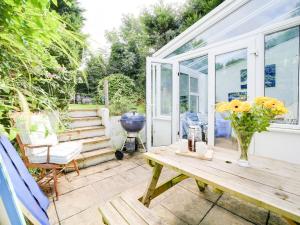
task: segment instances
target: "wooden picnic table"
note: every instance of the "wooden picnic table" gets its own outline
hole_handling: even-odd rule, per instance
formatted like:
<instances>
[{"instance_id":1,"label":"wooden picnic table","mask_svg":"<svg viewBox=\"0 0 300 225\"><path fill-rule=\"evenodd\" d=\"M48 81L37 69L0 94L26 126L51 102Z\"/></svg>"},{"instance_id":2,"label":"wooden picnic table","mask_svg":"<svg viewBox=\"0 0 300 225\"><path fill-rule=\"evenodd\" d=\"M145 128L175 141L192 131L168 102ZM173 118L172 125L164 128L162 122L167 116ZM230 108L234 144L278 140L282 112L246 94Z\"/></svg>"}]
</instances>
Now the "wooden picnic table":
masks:
<instances>
[{"instance_id":1,"label":"wooden picnic table","mask_svg":"<svg viewBox=\"0 0 300 225\"><path fill-rule=\"evenodd\" d=\"M146 153L144 155L148 162L153 168L153 174L145 193L141 200L144 205L148 207L151 200L178 183L187 178L194 178L198 186L200 191L204 191L207 185L211 186L216 192L224 192L237 197L278 214L285 218L289 224L293 224L300 223L300 165L293 164L277 160L254 156L250 156L251 168L245 168L237 165L237 160L240 154L235 151L214 149L214 156L212 161L203 160L176 154L179 149L179 144L175 144L165 147L157 147ZM163 166L176 171L180 174L165 183L157 187L157 182L160 176Z\"/></svg>"}]
</instances>

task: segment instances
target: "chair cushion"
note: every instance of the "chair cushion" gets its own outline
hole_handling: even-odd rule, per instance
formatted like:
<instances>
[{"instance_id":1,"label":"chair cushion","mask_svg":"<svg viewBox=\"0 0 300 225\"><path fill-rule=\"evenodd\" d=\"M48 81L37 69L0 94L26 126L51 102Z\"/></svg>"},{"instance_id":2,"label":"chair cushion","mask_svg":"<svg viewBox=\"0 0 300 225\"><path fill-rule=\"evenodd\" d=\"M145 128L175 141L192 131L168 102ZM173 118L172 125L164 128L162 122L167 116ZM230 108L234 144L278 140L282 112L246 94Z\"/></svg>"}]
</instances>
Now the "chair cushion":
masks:
<instances>
[{"instance_id":1,"label":"chair cushion","mask_svg":"<svg viewBox=\"0 0 300 225\"><path fill-rule=\"evenodd\" d=\"M38 114L33 114L27 118L21 114L16 119L16 126L19 132L19 135L21 140L23 144L38 145L57 145L58 143L58 139L47 115L45 115L40 113Z\"/></svg>"},{"instance_id":2,"label":"chair cushion","mask_svg":"<svg viewBox=\"0 0 300 225\"><path fill-rule=\"evenodd\" d=\"M60 164L67 164L74 159L79 155L82 149L82 144L78 142L63 142L65 143L60 143L52 147L50 147L50 158L49 162L51 163ZM43 147L39 148L31 149L27 148L25 152L29 153L28 156L29 162L34 163L46 163L47 161L47 147Z\"/></svg>"}]
</instances>

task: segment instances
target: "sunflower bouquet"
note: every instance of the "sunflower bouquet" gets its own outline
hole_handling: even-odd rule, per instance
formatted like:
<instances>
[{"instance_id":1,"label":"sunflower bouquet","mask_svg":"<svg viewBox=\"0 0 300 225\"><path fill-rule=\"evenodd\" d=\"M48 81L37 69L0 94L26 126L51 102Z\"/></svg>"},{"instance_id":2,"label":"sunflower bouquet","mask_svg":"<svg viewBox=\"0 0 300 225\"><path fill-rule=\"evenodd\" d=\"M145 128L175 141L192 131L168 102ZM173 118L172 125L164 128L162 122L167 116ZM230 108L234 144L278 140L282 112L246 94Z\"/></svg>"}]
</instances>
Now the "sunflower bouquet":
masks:
<instances>
[{"instance_id":1,"label":"sunflower bouquet","mask_svg":"<svg viewBox=\"0 0 300 225\"><path fill-rule=\"evenodd\" d=\"M233 100L230 102L221 102L216 105L216 111L224 114L226 119L231 121L231 125L237 138L239 147L241 154L239 162L239 165L244 166L249 166L248 159L248 150L253 136L255 132L261 132L266 131L272 121L278 117L278 116L286 114L288 111L282 102L274 98L268 97L257 97L252 104L248 102L244 102L239 100Z\"/></svg>"}]
</instances>

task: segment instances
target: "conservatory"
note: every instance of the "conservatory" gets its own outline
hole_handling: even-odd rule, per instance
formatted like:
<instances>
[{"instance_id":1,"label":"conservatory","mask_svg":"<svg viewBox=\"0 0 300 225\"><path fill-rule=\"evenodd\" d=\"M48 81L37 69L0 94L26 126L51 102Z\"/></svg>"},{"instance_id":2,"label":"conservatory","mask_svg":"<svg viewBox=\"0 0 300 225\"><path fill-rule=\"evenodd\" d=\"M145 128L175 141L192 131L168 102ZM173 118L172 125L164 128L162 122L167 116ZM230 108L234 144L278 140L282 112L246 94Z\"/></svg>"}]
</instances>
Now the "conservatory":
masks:
<instances>
[{"instance_id":1,"label":"conservatory","mask_svg":"<svg viewBox=\"0 0 300 225\"><path fill-rule=\"evenodd\" d=\"M252 154L278 159L300 164L299 86L300 0L227 0L177 37L171 41L147 59L147 147L168 145L175 142L179 139L187 137L188 121L192 121L193 125L201 127L203 139L209 146L237 150L237 142L229 122L223 118L220 114L215 112L215 105L219 102L237 99L252 101L256 96L268 96L278 98L284 102L289 111L285 116L274 121L268 132L256 134L251 144L250 150Z\"/></svg>"}]
</instances>

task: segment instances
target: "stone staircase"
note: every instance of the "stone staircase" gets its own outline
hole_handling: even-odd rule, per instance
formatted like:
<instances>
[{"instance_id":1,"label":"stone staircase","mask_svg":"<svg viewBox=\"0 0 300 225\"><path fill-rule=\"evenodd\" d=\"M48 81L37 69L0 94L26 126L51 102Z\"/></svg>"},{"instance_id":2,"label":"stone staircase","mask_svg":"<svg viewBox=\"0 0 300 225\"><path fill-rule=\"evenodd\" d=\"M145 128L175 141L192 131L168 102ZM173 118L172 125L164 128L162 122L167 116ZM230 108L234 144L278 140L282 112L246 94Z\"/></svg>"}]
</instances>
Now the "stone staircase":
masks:
<instances>
[{"instance_id":1,"label":"stone staircase","mask_svg":"<svg viewBox=\"0 0 300 225\"><path fill-rule=\"evenodd\" d=\"M80 168L84 168L98 164L115 158L114 154L115 150L111 147L110 138L106 136L106 128L103 121L101 114L101 110L96 108L91 109L70 109L68 113L70 124L69 122L68 129L59 135L59 142L72 141L81 142L83 146L82 151L80 155L77 159L78 164Z\"/></svg>"}]
</instances>

